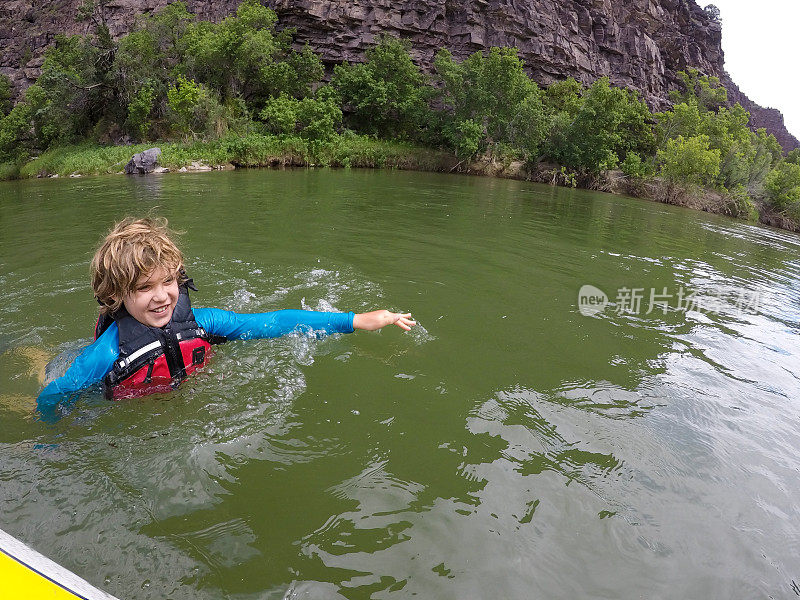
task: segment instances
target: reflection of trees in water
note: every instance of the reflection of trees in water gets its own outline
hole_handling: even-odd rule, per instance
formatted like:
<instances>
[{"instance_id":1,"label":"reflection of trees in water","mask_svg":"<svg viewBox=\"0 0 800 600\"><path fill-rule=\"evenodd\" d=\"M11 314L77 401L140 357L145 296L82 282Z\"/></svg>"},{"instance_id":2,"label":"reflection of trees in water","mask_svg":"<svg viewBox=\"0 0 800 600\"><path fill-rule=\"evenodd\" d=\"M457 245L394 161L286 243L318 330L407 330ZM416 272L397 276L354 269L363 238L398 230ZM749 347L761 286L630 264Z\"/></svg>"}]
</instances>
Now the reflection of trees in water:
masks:
<instances>
[{"instance_id":1,"label":"reflection of trees in water","mask_svg":"<svg viewBox=\"0 0 800 600\"><path fill-rule=\"evenodd\" d=\"M557 426L549 421L535 408L534 404L545 401L539 394L525 390L511 392L502 392L482 405L468 421L468 428L471 433L499 438L503 445L495 459L503 459L513 463L515 471L524 476L541 473L548 470L561 474L569 480L576 480L589 485L593 479L605 477L622 466L622 462L611 453L603 453L581 448L581 440L567 440L558 430ZM553 394L548 400L561 404L601 413L610 412L616 418L632 418L641 414L651 407L636 393L609 386L604 389L584 390L588 395L571 394L566 391Z\"/></svg>"}]
</instances>

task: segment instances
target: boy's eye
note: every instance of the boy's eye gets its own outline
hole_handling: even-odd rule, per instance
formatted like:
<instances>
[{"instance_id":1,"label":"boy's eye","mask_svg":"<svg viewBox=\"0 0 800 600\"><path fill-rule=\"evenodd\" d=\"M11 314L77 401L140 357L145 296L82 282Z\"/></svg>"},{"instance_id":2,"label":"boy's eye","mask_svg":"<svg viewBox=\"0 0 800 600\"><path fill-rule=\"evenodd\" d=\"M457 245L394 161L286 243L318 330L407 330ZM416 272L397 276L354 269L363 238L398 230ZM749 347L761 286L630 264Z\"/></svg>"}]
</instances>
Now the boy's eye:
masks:
<instances>
[{"instance_id":1,"label":"boy's eye","mask_svg":"<svg viewBox=\"0 0 800 600\"><path fill-rule=\"evenodd\" d=\"M174 280L175 279L174 276L168 276L164 281L165 284L171 284Z\"/></svg>"}]
</instances>

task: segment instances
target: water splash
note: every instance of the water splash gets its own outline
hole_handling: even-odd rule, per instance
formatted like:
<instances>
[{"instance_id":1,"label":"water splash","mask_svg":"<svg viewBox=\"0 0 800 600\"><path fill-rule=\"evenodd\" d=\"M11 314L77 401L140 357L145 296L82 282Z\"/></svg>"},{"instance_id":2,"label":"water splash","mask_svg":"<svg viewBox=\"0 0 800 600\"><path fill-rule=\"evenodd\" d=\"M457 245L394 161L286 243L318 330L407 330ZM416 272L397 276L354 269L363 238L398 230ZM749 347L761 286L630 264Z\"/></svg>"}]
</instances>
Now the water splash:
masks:
<instances>
[{"instance_id":1,"label":"water splash","mask_svg":"<svg viewBox=\"0 0 800 600\"><path fill-rule=\"evenodd\" d=\"M404 334L411 338L416 345L422 345L433 341L437 338L429 332L418 320L417 324L409 331Z\"/></svg>"}]
</instances>

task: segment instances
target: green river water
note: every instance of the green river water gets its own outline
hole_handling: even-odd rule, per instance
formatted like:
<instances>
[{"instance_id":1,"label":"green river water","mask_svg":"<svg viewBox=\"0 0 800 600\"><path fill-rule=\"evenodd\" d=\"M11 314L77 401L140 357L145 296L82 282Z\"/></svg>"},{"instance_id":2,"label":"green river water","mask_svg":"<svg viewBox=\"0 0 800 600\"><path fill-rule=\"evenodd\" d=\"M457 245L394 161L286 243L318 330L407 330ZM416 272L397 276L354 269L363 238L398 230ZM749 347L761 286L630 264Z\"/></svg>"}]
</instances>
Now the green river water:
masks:
<instances>
[{"instance_id":1,"label":"green river water","mask_svg":"<svg viewBox=\"0 0 800 600\"><path fill-rule=\"evenodd\" d=\"M346 170L261 171L5 182L0 192L0 527L119 599L424 598L449 599L610 598L786 598L800 595L800 455L800 237L705 214L621 197L503 180L417 173ZM35 414L36 364L89 343L97 311L89 286L88 263L96 243L116 219L154 210L181 231L188 270L198 287L192 303L246 312L291 308L362 311L377 308L411 311L421 324L409 334L395 328L315 340L297 336L217 346L210 365L171 394L111 403L91 389L51 422ZM577 295L584 284L606 292L609 306L591 315Z\"/></svg>"}]
</instances>

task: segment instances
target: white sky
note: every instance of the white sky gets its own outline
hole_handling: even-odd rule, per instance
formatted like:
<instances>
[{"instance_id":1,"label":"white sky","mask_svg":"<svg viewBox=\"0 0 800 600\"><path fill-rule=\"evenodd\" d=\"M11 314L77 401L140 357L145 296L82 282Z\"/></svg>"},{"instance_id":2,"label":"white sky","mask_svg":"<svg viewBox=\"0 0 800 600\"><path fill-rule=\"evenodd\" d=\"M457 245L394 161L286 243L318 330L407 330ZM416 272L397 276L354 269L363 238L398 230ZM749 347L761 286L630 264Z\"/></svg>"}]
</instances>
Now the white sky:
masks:
<instances>
[{"instance_id":1,"label":"white sky","mask_svg":"<svg viewBox=\"0 0 800 600\"><path fill-rule=\"evenodd\" d=\"M782 112L788 130L800 140L800 79L797 75L798 43L800 20L800 0L696 0L701 7L714 3L720 10L722 26L722 45L725 56L725 68L739 87L749 98L762 106L776 108Z\"/></svg>"}]
</instances>

